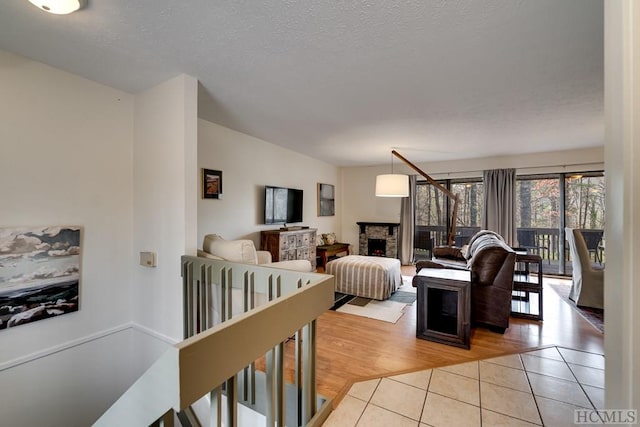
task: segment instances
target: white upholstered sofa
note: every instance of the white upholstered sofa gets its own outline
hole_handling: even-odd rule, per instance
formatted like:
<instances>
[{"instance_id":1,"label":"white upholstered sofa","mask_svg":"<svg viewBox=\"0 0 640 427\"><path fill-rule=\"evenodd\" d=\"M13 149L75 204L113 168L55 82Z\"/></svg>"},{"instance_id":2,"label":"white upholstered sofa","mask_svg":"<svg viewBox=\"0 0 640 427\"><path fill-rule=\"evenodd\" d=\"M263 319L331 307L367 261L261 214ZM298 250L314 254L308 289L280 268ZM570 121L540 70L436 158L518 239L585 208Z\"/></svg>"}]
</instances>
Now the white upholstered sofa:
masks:
<instances>
[{"instance_id":1,"label":"white upholstered sofa","mask_svg":"<svg viewBox=\"0 0 640 427\"><path fill-rule=\"evenodd\" d=\"M271 252L256 249L253 241L247 239L233 240L227 240L216 234L209 234L204 236L202 250L198 250L198 256L211 259L225 260L231 262L266 266L270 267L303 272L312 272L312 264L307 260L293 260L276 262L272 262Z\"/></svg>"}]
</instances>

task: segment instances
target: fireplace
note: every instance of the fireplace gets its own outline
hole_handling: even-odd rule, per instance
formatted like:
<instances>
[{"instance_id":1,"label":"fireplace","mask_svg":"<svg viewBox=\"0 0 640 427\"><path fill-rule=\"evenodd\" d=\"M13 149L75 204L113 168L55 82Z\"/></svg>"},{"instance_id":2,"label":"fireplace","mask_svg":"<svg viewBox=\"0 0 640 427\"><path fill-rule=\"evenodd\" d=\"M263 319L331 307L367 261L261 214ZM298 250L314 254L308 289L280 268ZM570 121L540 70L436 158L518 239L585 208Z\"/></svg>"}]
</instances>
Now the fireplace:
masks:
<instances>
[{"instance_id":1,"label":"fireplace","mask_svg":"<svg viewBox=\"0 0 640 427\"><path fill-rule=\"evenodd\" d=\"M360 229L359 242L359 255L378 256L396 258L398 257L398 232L400 224L396 223L357 222Z\"/></svg>"},{"instance_id":2,"label":"fireplace","mask_svg":"<svg viewBox=\"0 0 640 427\"><path fill-rule=\"evenodd\" d=\"M368 244L367 255L371 256L375 256L386 257L386 240L384 239L368 238Z\"/></svg>"}]
</instances>

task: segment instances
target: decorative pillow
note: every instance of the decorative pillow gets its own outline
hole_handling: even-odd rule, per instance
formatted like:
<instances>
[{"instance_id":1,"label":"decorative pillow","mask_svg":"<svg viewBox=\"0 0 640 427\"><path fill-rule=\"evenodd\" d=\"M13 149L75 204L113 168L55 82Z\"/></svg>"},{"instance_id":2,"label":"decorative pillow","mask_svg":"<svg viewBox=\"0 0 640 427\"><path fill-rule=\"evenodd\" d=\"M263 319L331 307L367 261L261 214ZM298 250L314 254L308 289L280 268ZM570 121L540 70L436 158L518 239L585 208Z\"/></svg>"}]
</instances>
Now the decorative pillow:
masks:
<instances>
[{"instance_id":1,"label":"decorative pillow","mask_svg":"<svg viewBox=\"0 0 640 427\"><path fill-rule=\"evenodd\" d=\"M226 240L220 236L215 234L210 234L205 236L203 244L203 250L210 254L231 262L250 264L256 265L258 262L257 253L253 241L249 240Z\"/></svg>"},{"instance_id":2,"label":"decorative pillow","mask_svg":"<svg viewBox=\"0 0 640 427\"><path fill-rule=\"evenodd\" d=\"M336 236L334 232L330 233L322 234L322 237L326 245L332 245L336 243Z\"/></svg>"}]
</instances>

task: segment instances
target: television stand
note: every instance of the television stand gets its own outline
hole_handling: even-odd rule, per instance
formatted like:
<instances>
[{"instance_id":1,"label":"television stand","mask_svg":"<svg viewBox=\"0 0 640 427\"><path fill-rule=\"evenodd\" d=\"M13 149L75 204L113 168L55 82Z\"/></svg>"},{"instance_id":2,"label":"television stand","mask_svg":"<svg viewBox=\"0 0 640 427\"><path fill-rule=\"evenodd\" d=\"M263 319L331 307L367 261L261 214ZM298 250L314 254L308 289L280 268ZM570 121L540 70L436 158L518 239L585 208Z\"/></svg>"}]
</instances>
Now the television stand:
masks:
<instances>
[{"instance_id":1,"label":"television stand","mask_svg":"<svg viewBox=\"0 0 640 427\"><path fill-rule=\"evenodd\" d=\"M287 226L285 223L284 226L279 229L282 231L293 231L309 229L309 226Z\"/></svg>"},{"instance_id":2,"label":"television stand","mask_svg":"<svg viewBox=\"0 0 640 427\"><path fill-rule=\"evenodd\" d=\"M278 230L267 230L261 232L261 249L270 252L273 262L291 260L309 260L314 270L316 267L316 229L304 228L300 226L294 227L285 227Z\"/></svg>"}]
</instances>

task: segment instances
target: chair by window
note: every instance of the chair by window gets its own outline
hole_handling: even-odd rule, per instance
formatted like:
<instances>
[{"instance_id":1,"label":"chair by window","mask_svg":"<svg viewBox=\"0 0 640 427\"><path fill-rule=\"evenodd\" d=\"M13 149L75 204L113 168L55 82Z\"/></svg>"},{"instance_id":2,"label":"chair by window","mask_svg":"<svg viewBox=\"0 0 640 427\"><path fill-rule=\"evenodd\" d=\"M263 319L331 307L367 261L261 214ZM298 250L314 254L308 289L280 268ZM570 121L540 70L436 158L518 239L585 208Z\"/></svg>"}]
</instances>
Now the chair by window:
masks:
<instances>
[{"instance_id":1,"label":"chair by window","mask_svg":"<svg viewBox=\"0 0 640 427\"><path fill-rule=\"evenodd\" d=\"M602 264L602 249L601 244L604 230L590 229L581 229L579 230L583 237L585 241L587 248L589 254L593 253L594 262L599 262L597 263Z\"/></svg>"},{"instance_id":2,"label":"chair by window","mask_svg":"<svg viewBox=\"0 0 640 427\"><path fill-rule=\"evenodd\" d=\"M593 268L585 240L580 230L576 229L566 228L565 232L571 255L573 272L572 275L572 285L569 297L576 305L602 309L604 297L604 270L597 270Z\"/></svg>"},{"instance_id":3,"label":"chair by window","mask_svg":"<svg viewBox=\"0 0 640 427\"><path fill-rule=\"evenodd\" d=\"M548 255L549 248L546 246L540 245L537 231L534 229L521 229L517 229L517 234L518 248L526 249L527 252L534 253L541 256L543 258L545 258L545 252L546 250ZM548 263L550 263L550 257L546 256Z\"/></svg>"}]
</instances>

